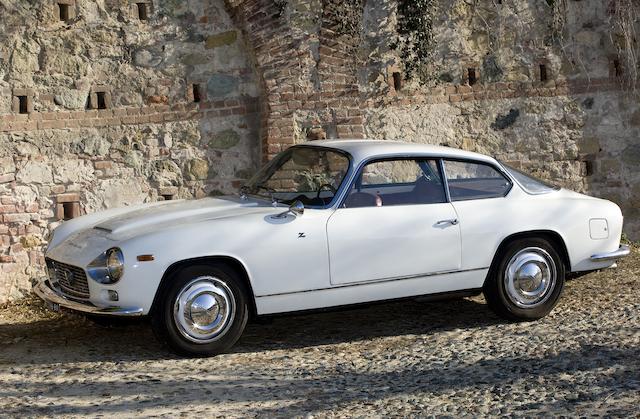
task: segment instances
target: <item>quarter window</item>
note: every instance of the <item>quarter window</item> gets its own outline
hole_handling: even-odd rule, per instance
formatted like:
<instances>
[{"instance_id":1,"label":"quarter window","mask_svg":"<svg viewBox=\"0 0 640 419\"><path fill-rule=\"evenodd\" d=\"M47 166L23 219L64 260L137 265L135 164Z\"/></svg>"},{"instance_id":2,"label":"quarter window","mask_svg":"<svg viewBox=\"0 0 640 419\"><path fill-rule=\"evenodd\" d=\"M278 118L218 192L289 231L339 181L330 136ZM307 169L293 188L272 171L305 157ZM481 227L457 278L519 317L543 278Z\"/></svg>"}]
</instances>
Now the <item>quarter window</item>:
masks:
<instances>
[{"instance_id":1,"label":"quarter window","mask_svg":"<svg viewBox=\"0 0 640 419\"><path fill-rule=\"evenodd\" d=\"M349 208L360 207L430 204L446 202L446 198L442 178L436 161L427 159L421 160L404 159L400 160L388 160L373 162L366 165L357 177L350 189L344 206Z\"/></svg>"},{"instance_id":2,"label":"quarter window","mask_svg":"<svg viewBox=\"0 0 640 419\"><path fill-rule=\"evenodd\" d=\"M445 171L451 199L453 201L502 197L509 191L511 184L502 174L490 165L479 163L463 161L444 161Z\"/></svg>"}]
</instances>

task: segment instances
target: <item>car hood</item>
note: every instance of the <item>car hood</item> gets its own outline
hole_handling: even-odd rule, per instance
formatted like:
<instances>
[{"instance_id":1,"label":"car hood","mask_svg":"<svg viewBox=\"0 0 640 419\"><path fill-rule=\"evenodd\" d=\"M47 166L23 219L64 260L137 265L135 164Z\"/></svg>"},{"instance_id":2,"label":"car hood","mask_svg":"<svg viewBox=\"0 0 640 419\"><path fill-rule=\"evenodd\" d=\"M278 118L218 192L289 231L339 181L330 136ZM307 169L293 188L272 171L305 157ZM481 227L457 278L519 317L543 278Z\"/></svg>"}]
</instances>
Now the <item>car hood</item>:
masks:
<instances>
[{"instance_id":1,"label":"car hood","mask_svg":"<svg viewBox=\"0 0 640 419\"><path fill-rule=\"evenodd\" d=\"M105 250L110 247L119 245L123 242L138 237L142 237L163 230L182 227L188 224L250 216L261 217L283 211L283 207L275 208L267 201L252 199L241 199L237 197L223 197L219 198L205 198L197 200L183 200L144 204L135 207L113 209L82 216L64 223L56 229L45 255L57 261L77 266L85 266L95 258L97 249Z\"/></svg>"},{"instance_id":2,"label":"car hood","mask_svg":"<svg viewBox=\"0 0 640 419\"><path fill-rule=\"evenodd\" d=\"M206 198L195 200L189 200L169 201L161 205L145 206L139 207L103 220L94 225L94 228L108 232L111 238L120 240L129 237L155 231L161 229L185 224L224 218L241 216L267 210L273 211L273 207L263 202L249 199L245 200L232 197Z\"/></svg>"}]
</instances>

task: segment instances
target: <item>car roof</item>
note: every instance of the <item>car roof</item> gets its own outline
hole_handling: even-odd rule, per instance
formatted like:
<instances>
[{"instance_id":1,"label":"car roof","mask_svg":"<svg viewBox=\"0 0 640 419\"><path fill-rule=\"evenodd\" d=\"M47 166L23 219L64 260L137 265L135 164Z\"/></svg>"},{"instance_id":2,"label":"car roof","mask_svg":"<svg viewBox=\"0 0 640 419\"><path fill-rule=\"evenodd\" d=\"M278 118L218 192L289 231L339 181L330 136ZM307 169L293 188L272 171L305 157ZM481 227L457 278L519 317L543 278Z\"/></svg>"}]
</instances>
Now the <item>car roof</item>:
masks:
<instances>
[{"instance_id":1,"label":"car roof","mask_svg":"<svg viewBox=\"0 0 640 419\"><path fill-rule=\"evenodd\" d=\"M340 139L338 140L317 140L297 145L300 146L318 146L338 149L346 152L350 154L356 162L373 158L416 156L429 156L459 159L470 159L492 163L496 160L486 155L449 147L417 143L389 140L355 139Z\"/></svg>"}]
</instances>

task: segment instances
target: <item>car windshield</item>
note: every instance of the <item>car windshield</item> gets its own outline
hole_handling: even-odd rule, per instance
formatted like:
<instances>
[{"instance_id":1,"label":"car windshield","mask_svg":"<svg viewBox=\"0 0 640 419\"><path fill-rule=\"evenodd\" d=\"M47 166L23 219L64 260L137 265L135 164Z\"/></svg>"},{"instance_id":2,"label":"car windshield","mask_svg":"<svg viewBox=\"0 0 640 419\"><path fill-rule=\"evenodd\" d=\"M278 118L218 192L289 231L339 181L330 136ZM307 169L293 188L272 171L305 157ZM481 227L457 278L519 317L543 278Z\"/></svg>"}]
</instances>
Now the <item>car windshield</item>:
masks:
<instances>
[{"instance_id":1,"label":"car windshield","mask_svg":"<svg viewBox=\"0 0 640 419\"><path fill-rule=\"evenodd\" d=\"M502 164L509 173L527 193L534 194L542 194L547 193L561 189L556 186L536 178L510 166L503 163Z\"/></svg>"},{"instance_id":2,"label":"car windshield","mask_svg":"<svg viewBox=\"0 0 640 419\"><path fill-rule=\"evenodd\" d=\"M308 146L306 147L293 147L281 153L259 171L243 188L243 193L269 199L286 204L299 200L306 206L313 207L322 207L330 204L341 185L349 168L349 159L346 153L336 150Z\"/></svg>"}]
</instances>

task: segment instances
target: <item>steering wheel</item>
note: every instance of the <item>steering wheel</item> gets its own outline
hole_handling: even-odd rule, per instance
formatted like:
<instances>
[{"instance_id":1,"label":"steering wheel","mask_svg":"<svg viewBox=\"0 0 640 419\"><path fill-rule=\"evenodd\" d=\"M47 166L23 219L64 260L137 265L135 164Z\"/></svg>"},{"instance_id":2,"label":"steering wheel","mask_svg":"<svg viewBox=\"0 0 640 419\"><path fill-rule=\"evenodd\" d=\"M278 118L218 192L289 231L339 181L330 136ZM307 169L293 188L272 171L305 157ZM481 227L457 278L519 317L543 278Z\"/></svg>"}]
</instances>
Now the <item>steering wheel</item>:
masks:
<instances>
[{"instance_id":1,"label":"steering wheel","mask_svg":"<svg viewBox=\"0 0 640 419\"><path fill-rule=\"evenodd\" d=\"M328 183L324 183L326 184L323 184L319 187L317 192L316 199L321 199L320 196L320 194L325 187L326 187L333 192L334 196L337 192L336 188L332 185Z\"/></svg>"}]
</instances>

